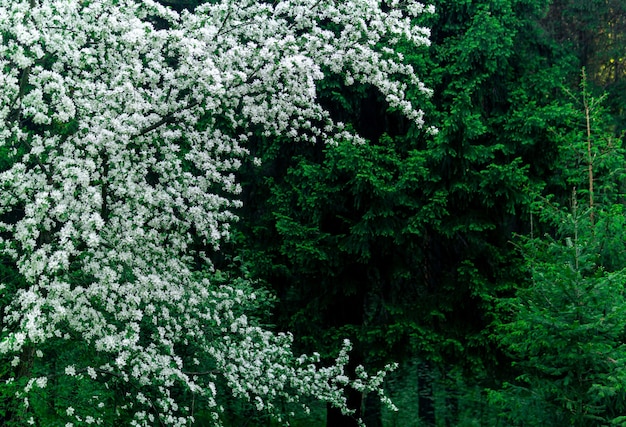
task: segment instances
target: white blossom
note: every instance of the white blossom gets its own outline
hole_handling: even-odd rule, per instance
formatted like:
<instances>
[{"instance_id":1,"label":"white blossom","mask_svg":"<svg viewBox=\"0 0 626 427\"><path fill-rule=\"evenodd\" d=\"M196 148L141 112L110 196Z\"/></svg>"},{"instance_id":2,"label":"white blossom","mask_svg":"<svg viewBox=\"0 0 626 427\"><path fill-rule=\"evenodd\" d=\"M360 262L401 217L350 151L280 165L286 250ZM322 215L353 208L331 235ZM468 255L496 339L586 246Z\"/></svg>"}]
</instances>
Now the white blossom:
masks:
<instances>
[{"instance_id":1,"label":"white blossom","mask_svg":"<svg viewBox=\"0 0 626 427\"><path fill-rule=\"evenodd\" d=\"M157 415L166 425L188 425L193 418L188 403L175 401L169 390L181 386L207 398L219 424L216 380L225 380L234 395L280 418L279 401L298 402L303 395L322 399L347 411L343 388L348 385L378 392L386 370L351 380L345 372L350 344L346 342L333 367L320 365L319 355L294 357L291 351L292 335L271 333L245 317L246 308L258 305L252 288L239 282L217 286L198 270L200 261L210 270L210 260L197 248L198 242L217 250L229 234L242 190L234 174L247 154L246 143L254 134L300 141L366 142L332 117L317 101L316 86L326 73L342 74L345 83L374 85L389 103L421 127L424 114L404 96L409 84L428 96L430 92L392 47L401 40L418 45L428 44L429 30L411 24L411 17L433 9L416 2L390 2L399 8L383 12L379 1L283 0L272 2L229 0L205 2L192 12L176 12L151 0L0 0L0 146L9 154L9 165L0 176L0 253L13 261L25 286L15 289L0 285L1 292L12 292L1 326L0 357L15 367L28 346L46 350L75 339L96 356L94 361L73 361L62 373L107 387L112 380L129 383L126 410L134 414L133 425L150 426ZM20 395L25 408L33 386L47 387L47 376L28 378ZM98 416L68 406L65 414L87 424L103 422ZM209 356L217 369L208 376L191 375L192 367ZM193 344L197 352L187 361L175 350Z\"/></svg>"}]
</instances>

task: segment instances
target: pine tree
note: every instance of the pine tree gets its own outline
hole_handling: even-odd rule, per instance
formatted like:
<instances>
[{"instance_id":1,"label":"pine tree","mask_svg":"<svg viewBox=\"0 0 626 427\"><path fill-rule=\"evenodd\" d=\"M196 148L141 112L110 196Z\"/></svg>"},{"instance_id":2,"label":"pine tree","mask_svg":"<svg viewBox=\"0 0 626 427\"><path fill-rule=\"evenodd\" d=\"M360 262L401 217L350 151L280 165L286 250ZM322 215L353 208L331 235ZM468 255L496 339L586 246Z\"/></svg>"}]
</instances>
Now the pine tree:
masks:
<instances>
[{"instance_id":1,"label":"pine tree","mask_svg":"<svg viewBox=\"0 0 626 427\"><path fill-rule=\"evenodd\" d=\"M583 126L575 126L563 135L561 155L564 181L573 190L569 206L561 207L551 198L539 199L535 213L539 223L549 234L520 239L520 247L525 259L529 283L520 285L515 297L502 303L502 309L512 317L499 328L501 344L513 358L519 376L502 391L493 394L494 400L506 409L506 417L515 425L603 425L623 422L621 415L626 408L623 368L626 361L626 347L623 343L626 318L626 257L622 236L624 223L623 186L626 181L625 152L603 115L601 100L590 96L584 73L578 105L572 104L572 118Z\"/></svg>"}]
</instances>

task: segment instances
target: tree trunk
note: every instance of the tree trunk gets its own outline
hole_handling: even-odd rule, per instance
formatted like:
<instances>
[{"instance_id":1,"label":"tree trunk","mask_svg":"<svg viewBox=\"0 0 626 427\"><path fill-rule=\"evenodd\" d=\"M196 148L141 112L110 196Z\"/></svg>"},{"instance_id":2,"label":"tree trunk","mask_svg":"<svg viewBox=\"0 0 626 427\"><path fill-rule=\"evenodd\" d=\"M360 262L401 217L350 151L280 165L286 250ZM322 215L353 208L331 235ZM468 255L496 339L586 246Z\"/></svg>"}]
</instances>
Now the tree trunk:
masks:
<instances>
[{"instance_id":1,"label":"tree trunk","mask_svg":"<svg viewBox=\"0 0 626 427\"><path fill-rule=\"evenodd\" d=\"M418 376L418 415L420 422L420 426L435 427L435 413L433 393L433 374L432 367L429 362L423 361L418 364L417 372Z\"/></svg>"},{"instance_id":2,"label":"tree trunk","mask_svg":"<svg viewBox=\"0 0 626 427\"><path fill-rule=\"evenodd\" d=\"M458 425L459 407L459 400L457 396L457 390L452 389L451 387L446 387L446 413L447 411L446 420L446 426L453 427Z\"/></svg>"},{"instance_id":3,"label":"tree trunk","mask_svg":"<svg viewBox=\"0 0 626 427\"><path fill-rule=\"evenodd\" d=\"M383 427L382 420L382 407L380 399L376 393L369 393L364 400L363 416L363 420L367 427Z\"/></svg>"}]
</instances>

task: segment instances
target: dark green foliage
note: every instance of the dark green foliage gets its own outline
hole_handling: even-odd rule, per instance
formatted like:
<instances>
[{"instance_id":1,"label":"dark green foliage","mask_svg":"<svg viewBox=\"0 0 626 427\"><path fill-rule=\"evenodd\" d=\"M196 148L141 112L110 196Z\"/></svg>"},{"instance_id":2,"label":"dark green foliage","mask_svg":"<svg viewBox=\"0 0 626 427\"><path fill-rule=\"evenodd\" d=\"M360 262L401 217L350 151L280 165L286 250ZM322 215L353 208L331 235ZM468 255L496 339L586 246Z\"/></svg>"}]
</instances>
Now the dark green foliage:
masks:
<instances>
[{"instance_id":1,"label":"dark green foliage","mask_svg":"<svg viewBox=\"0 0 626 427\"><path fill-rule=\"evenodd\" d=\"M320 96L337 119L347 122L373 143L365 146L285 146L282 141L259 141L252 151L265 162L260 169L248 168L243 177L248 192L240 228L247 258L256 274L274 286L281 303L275 321L282 328L292 330L305 349L319 342L332 348L345 334L359 340L356 359L370 364L420 355L442 366L456 365L473 377L470 381L498 383L506 365L489 336L488 327L495 317L494 304L499 296L511 294L511 285L522 276L521 261L509 242L511 233L529 230L527 219L532 196L552 176L559 153L549 126L558 127L564 121L563 105L554 96L561 81L573 70L568 57L559 55L553 43L538 24L546 12L547 2L525 1L437 2L437 14L424 24L433 28L433 48L420 52L403 52L436 92L432 100L416 99L440 131L434 138L418 132L399 119L365 87L345 87L330 75L320 86Z\"/></svg>"},{"instance_id":2,"label":"dark green foliage","mask_svg":"<svg viewBox=\"0 0 626 427\"><path fill-rule=\"evenodd\" d=\"M529 138L523 143L515 138L520 128L506 129L510 117L517 114L518 105L511 102L516 91L530 97L528 86L520 87L519 79L537 71L545 64L520 60L522 56L536 54L537 45L549 50L537 37L537 28L533 24L543 9L537 2L509 1L458 2L441 0L437 5L437 21L432 23L433 41L430 57L435 93L429 110L441 132L432 140L426 143L429 170L438 194L442 195L446 214L438 222L429 224L427 239L427 258L439 317L433 326L458 343L451 349L437 348L437 352L453 363L465 364L469 370L496 368L498 355L489 350L492 345L484 332L491 319L492 303L500 293L505 292L518 273L518 267L508 242L511 233L525 229L523 216L530 201L529 195L537 181L536 172L546 170L535 168L526 154L542 142Z\"/></svg>"},{"instance_id":3,"label":"dark green foliage","mask_svg":"<svg viewBox=\"0 0 626 427\"><path fill-rule=\"evenodd\" d=\"M266 274L275 278L274 283L301 283L296 293L288 289L283 290L285 297L308 301L309 307L303 315L306 319L312 314L320 315L325 311L322 307L329 304L337 304L338 311L363 310L362 306L341 308L341 297L368 297L376 308L369 313L389 311L384 305L391 304L413 269L419 268L416 262L422 251L414 236L420 236L429 217L434 221L442 212L438 197L420 197L429 178L423 157L418 150L402 155L393 151L390 138L380 145L355 145L348 143L323 148L319 154L324 157L322 163L301 155L291 160L295 164L288 169L284 177L268 177L266 182L273 194L267 199L268 208L262 220L271 221L273 230L259 225L253 231L265 245L272 244L273 250L266 253L276 257L252 263L258 268L265 268ZM286 315L298 330L306 324L297 320L298 304L284 306L286 310L297 310ZM329 319L329 323L342 326L341 318ZM363 320L360 316L351 321L359 325ZM429 201L420 204L420 199ZM408 249L400 252L399 247Z\"/></svg>"}]
</instances>

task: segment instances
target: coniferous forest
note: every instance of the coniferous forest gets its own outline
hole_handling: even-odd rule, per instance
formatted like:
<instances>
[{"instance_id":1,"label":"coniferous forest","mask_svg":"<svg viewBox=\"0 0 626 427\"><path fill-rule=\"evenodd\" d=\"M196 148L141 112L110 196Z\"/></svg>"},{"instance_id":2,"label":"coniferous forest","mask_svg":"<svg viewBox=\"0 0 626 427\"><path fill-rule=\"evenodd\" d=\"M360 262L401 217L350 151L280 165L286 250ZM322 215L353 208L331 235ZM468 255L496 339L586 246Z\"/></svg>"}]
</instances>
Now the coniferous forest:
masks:
<instances>
[{"instance_id":1,"label":"coniferous forest","mask_svg":"<svg viewBox=\"0 0 626 427\"><path fill-rule=\"evenodd\" d=\"M626 2L622 0L434 0L426 5L408 0L0 0L0 426L294 426L299 427L626 426L626 104Z\"/></svg>"}]
</instances>

